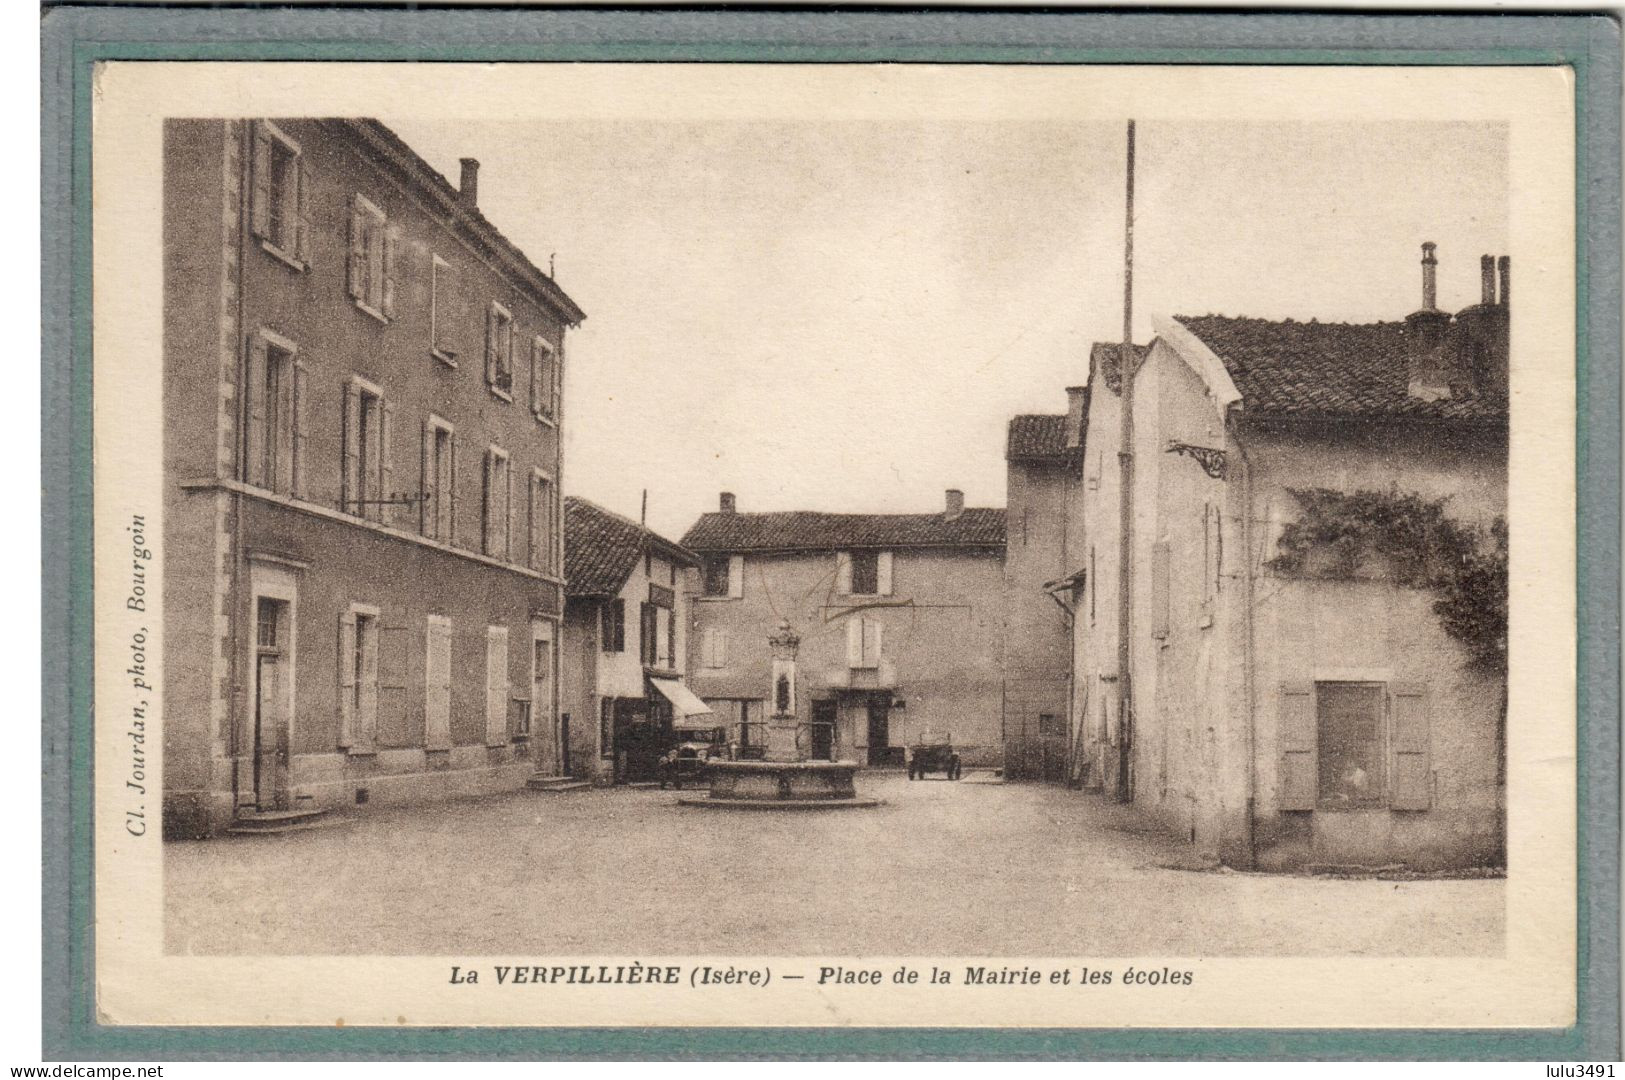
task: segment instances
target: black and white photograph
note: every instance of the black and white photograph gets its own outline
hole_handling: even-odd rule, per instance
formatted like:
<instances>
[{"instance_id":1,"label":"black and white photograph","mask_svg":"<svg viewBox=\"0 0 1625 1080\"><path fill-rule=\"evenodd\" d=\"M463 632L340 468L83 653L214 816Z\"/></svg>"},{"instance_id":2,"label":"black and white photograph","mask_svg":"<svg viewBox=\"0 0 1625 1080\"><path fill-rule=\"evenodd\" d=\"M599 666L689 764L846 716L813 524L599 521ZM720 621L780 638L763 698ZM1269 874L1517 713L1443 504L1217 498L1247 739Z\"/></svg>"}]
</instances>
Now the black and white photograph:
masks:
<instances>
[{"instance_id":1,"label":"black and white photograph","mask_svg":"<svg viewBox=\"0 0 1625 1080\"><path fill-rule=\"evenodd\" d=\"M98 430L147 431L152 452L98 508L108 707L98 716L98 873L140 895L102 944L107 1013L173 1023L713 1023L1078 1024L1080 1007L1111 1024L1539 1024L1573 1017L1573 624L1573 279L1571 106L1561 76L1533 70L1077 70L872 66L442 65L421 74L339 64L307 82L282 65L110 64L96 130L124 154L97 181L98 226L122 230L97 264L97 293L140 282L97 312L97 333L128 334L129 352L99 351ZM115 964L124 949L175 967L169 990ZM1237 980L1248 962L1286 971L1268 991ZM1343 999L1304 992L1333 971Z\"/></svg>"}]
</instances>

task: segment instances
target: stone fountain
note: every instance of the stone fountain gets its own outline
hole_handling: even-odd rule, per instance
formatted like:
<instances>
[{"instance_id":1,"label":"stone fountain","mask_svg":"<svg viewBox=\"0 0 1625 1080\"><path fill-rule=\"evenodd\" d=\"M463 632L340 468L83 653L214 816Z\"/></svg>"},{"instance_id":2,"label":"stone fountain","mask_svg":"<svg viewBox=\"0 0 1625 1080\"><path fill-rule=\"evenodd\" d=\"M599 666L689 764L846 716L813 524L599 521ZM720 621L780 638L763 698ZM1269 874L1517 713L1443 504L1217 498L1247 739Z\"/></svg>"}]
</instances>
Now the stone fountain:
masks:
<instances>
[{"instance_id":1,"label":"stone fountain","mask_svg":"<svg viewBox=\"0 0 1625 1080\"><path fill-rule=\"evenodd\" d=\"M709 797L678 800L685 805L733 809L837 809L878 806L881 800L858 797L854 777L860 765L850 760L827 761L810 759L809 725L802 724L796 711L797 693L796 659L801 637L783 620L768 640L772 658L770 696L771 710L762 760L713 760L706 765Z\"/></svg>"}]
</instances>

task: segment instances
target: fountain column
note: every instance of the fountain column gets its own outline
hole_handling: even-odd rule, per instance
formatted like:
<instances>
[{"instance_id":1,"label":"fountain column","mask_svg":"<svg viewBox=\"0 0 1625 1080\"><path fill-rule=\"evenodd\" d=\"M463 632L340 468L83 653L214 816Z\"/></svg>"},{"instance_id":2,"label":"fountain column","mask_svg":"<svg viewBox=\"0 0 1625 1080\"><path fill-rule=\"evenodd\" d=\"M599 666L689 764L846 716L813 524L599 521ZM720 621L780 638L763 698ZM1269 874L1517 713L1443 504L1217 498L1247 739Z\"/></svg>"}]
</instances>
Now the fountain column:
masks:
<instances>
[{"instance_id":1,"label":"fountain column","mask_svg":"<svg viewBox=\"0 0 1625 1080\"><path fill-rule=\"evenodd\" d=\"M797 685L796 659L801 639L786 620L781 620L777 629L769 638L772 660L769 699L770 711L764 759L775 762L804 761L806 754L798 745Z\"/></svg>"}]
</instances>

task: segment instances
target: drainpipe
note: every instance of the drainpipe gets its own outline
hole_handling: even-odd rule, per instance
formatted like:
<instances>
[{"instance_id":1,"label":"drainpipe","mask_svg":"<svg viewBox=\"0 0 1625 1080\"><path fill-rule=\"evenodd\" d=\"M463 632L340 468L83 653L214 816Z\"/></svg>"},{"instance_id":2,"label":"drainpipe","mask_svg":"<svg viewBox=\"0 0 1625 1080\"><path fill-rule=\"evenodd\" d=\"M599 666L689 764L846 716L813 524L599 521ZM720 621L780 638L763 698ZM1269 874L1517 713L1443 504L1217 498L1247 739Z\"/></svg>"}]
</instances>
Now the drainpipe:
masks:
<instances>
[{"instance_id":1,"label":"drainpipe","mask_svg":"<svg viewBox=\"0 0 1625 1080\"><path fill-rule=\"evenodd\" d=\"M1130 775L1133 736L1130 647L1133 508L1132 488L1134 475L1133 420L1135 366L1132 339L1133 207L1135 140L1135 123L1130 119L1127 126L1127 162L1125 240L1124 334L1118 360L1120 376L1120 443L1118 455L1120 466L1120 545L1118 575L1118 637L1119 753L1116 798L1119 802L1132 802L1133 790Z\"/></svg>"},{"instance_id":2,"label":"drainpipe","mask_svg":"<svg viewBox=\"0 0 1625 1080\"><path fill-rule=\"evenodd\" d=\"M252 674L252 667L245 663L244 627L254 625L251 592L244 581L247 572L243 520L244 498L239 490L230 491L232 577L227 604L233 615L228 621L228 751L232 757L232 818L240 813L243 745L247 740L256 759L247 763L251 776L258 765L258 751L253 734L245 740L243 728L250 714L244 681ZM237 182L239 194L235 305L236 428L234 432L231 479L242 480L247 444L248 402L245 311L245 274L251 235L251 222L253 134L248 122L240 120L238 136L239 154Z\"/></svg>"},{"instance_id":3,"label":"drainpipe","mask_svg":"<svg viewBox=\"0 0 1625 1080\"><path fill-rule=\"evenodd\" d=\"M1254 532L1254 481L1251 460L1240 438L1239 425L1232 420L1229 427L1241 463L1243 554L1242 638L1245 722L1242 728L1245 764L1243 843L1247 870L1256 865L1255 813L1256 795L1256 719L1257 715L1255 613Z\"/></svg>"}]
</instances>

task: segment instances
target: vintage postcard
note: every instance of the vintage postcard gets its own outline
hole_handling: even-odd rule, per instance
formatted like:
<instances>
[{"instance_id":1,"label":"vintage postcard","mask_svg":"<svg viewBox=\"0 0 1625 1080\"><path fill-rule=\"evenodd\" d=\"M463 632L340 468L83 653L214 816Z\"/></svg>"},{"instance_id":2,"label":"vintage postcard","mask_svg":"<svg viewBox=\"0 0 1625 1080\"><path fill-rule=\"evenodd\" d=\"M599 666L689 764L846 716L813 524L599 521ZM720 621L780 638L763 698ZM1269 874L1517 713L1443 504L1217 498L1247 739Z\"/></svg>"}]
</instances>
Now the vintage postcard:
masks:
<instances>
[{"instance_id":1,"label":"vintage postcard","mask_svg":"<svg viewBox=\"0 0 1625 1080\"><path fill-rule=\"evenodd\" d=\"M1569 68L115 62L97 65L93 99L96 615L95 1001L106 1025L982 1027L986 1028L1562 1028L1576 1020L1575 85Z\"/></svg>"}]
</instances>

